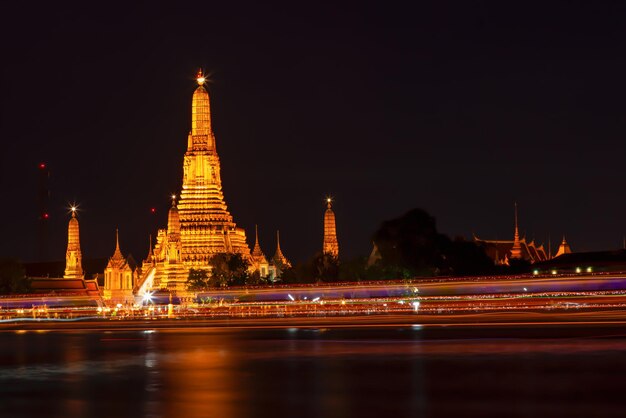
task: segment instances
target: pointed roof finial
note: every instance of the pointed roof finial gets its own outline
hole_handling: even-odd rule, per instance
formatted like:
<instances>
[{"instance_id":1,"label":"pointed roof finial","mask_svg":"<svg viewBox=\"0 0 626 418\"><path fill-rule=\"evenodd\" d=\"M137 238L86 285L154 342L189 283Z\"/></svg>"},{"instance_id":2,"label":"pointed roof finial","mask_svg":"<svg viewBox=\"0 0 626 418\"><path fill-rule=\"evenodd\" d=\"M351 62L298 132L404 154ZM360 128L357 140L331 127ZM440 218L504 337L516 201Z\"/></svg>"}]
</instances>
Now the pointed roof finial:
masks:
<instances>
[{"instance_id":1,"label":"pointed roof finial","mask_svg":"<svg viewBox=\"0 0 626 418\"><path fill-rule=\"evenodd\" d=\"M513 245L511 249L511 259L522 259L522 250L519 236L518 221L518 213L517 202L514 203L515 215L515 219L514 240Z\"/></svg>"},{"instance_id":2,"label":"pointed roof finial","mask_svg":"<svg viewBox=\"0 0 626 418\"><path fill-rule=\"evenodd\" d=\"M171 197L172 202L172 206L175 206L176 204L176 194L172 194Z\"/></svg>"},{"instance_id":3,"label":"pointed roof finial","mask_svg":"<svg viewBox=\"0 0 626 418\"><path fill-rule=\"evenodd\" d=\"M148 255L149 259L153 254L152 247L152 237L150 233L149 235L149 251Z\"/></svg>"},{"instance_id":4,"label":"pointed roof finial","mask_svg":"<svg viewBox=\"0 0 626 418\"><path fill-rule=\"evenodd\" d=\"M206 81L206 79L203 73L202 68L200 68L197 73L196 78L196 80L199 85L203 85Z\"/></svg>"},{"instance_id":5,"label":"pointed roof finial","mask_svg":"<svg viewBox=\"0 0 626 418\"><path fill-rule=\"evenodd\" d=\"M116 251L119 251L119 231L117 227L116 230Z\"/></svg>"},{"instance_id":6,"label":"pointed roof finial","mask_svg":"<svg viewBox=\"0 0 626 418\"><path fill-rule=\"evenodd\" d=\"M332 198L329 195L326 199L327 203L327 209L331 209Z\"/></svg>"},{"instance_id":7,"label":"pointed roof finial","mask_svg":"<svg viewBox=\"0 0 626 418\"><path fill-rule=\"evenodd\" d=\"M290 268L291 264L288 259L284 256L280 247L280 239L279 230L277 230L277 246L275 254L273 258L274 263L282 267Z\"/></svg>"},{"instance_id":8,"label":"pointed roof finial","mask_svg":"<svg viewBox=\"0 0 626 418\"><path fill-rule=\"evenodd\" d=\"M259 244L258 235L258 226L259 225L255 224L255 245L258 245Z\"/></svg>"}]
</instances>

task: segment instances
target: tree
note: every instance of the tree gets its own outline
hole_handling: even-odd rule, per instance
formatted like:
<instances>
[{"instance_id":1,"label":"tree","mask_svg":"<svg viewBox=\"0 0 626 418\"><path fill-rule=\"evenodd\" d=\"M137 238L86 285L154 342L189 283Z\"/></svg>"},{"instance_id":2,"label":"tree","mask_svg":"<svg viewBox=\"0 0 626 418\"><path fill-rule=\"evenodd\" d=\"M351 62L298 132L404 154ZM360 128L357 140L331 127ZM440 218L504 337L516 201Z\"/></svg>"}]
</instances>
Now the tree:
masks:
<instances>
[{"instance_id":1,"label":"tree","mask_svg":"<svg viewBox=\"0 0 626 418\"><path fill-rule=\"evenodd\" d=\"M187 290L194 291L204 290L209 287L209 275L207 270L201 269L190 269L186 284Z\"/></svg>"},{"instance_id":2,"label":"tree","mask_svg":"<svg viewBox=\"0 0 626 418\"><path fill-rule=\"evenodd\" d=\"M234 254L228 253L218 253L211 257L209 263L212 268L209 283L211 286L218 287L223 287L235 285L244 285L249 279L249 262L239 253Z\"/></svg>"},{"instance_id":3,"label":"tree","mask_svg":"<svg viewBox=\"0 0 626 418\"><path fill-rule=\"evenodd\" d=\"M334 282L338 281L339 273L339 263L338 259L331 254L327 253L322 253L315 256L313 260L314 276L317 281L330 282Z\"/></svg>"},{"instance_id":4,"label":"tree","mask_svg":"<svg viewBox=\"0 0 626 418\"><path fill-rule=\"evenodd\" d=\"M419 276L448 275L489 274L494 272L493 263L482 247L473 242L460 239L453 241L446 235L437 231L435 218L423 210L418 208L411 210L399 218L384 222L375 233L373 239L381 257L375 264L367 269L368 276L378 275L378 279L398 279Z\"/></svg>"},{"instance_id":5,"label":"tree","mask_svg":"<svg viewBox=\"0 0 626 418\"><path fill-rule=\"evenodd\" d=\"M463 275L473 275L495 273L495 267L493 262L486 253L483 247L474 242L464 240L462 237L457 237L454 241L450 242L447 248L445 248L447 273L458 276Z\"/></svg>"},{"instance_id":6,"label":"tree","mask_svg":"<svg viewBox=\"0 0 626 418\"><path fill-rule=\"evenodd\" d=\"M448 238L437 232L435 218L422 209L413 209L400 217L383 223L374 235L373 239L381 255L380 265L385 269L409 269L414 275L433 275L437 273L443 264L442 243Z\"/></svg>"},{"instance_id":7,"label":"tree","mask_svg":"<svg viewBox=\"0 0 626 418\"><path fill-rule=\"evenodd\" d=\"M28 293L32 290L31 285L32 280L26 277L25 269L21 262L16 259L10 258L0 259L0 294L24 293Z\"/></svg>"},{"instance_id":8,"label":"tree","mask_svg":"<svg viewBox=\"0 0 626 418\"><path fill-rule=\"evenodd\" d=\"M347 261L343 261L339 266L339 275L338 280L342 282L357 282L367 280L367 273L366 269L367 257L358 257Z\"/></svg>"}]
</instances>

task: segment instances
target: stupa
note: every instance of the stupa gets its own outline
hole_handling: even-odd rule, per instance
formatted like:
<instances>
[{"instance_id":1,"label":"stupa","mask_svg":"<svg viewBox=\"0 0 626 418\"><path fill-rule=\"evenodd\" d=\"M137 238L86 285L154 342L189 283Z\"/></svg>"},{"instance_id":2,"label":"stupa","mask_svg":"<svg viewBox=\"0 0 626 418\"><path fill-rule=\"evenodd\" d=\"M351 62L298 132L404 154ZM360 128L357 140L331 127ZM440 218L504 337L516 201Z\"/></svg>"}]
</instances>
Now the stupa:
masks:
<instances>
[{"instance_id":1,"label":"stupa","mask_svg":"<svg viewBox=\"0 0 626 418\"><path fill-rule=\"evenodd\" d=\"M182 189L177 203L174 197L168 218L168 229L159 229L155 248L148 261L155 267L150 288L164 288L175 291L184 291L189 269L194 268L210 269L209 262L211 257L218 253L239 253L252 262L250 250L247 244L245 230L237 226L227 208L223 194L220 170L220 161L217 153L215 136L212 130L209 96L204 86L206 80L201 71L197 75L198 86L192 96L192 110L191 131L188 136L187 149L183 161L183 174ZM144 269L148 275L149 270Z\"/></svg>"}]
</instances>

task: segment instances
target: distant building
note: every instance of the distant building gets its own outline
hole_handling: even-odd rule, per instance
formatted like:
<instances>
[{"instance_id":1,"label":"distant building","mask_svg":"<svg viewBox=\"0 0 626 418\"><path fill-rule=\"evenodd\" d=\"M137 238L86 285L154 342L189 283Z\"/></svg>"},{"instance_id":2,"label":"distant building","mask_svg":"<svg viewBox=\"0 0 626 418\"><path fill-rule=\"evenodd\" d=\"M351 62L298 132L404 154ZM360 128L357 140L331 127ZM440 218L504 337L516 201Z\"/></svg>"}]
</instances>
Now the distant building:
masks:
<instances>
[{"instance_id":1,"label":"distant building","mask_svg":"<svg viewBox=\"0 0 626 418\"><path fill-rule=\"evenodd\" d=\"M532 264L541 262L551 259L550 254L545 250L543 245L537 245L532 239L529 243L525 238L520 238L518 225L517 204L515 206L515 216L514 235L513 240L488 240L482 239L474 235L474 241L485 249L486 254L493 260L495 265L509 265L512 260L525 260Z\"/></svg>"}]
</instances>

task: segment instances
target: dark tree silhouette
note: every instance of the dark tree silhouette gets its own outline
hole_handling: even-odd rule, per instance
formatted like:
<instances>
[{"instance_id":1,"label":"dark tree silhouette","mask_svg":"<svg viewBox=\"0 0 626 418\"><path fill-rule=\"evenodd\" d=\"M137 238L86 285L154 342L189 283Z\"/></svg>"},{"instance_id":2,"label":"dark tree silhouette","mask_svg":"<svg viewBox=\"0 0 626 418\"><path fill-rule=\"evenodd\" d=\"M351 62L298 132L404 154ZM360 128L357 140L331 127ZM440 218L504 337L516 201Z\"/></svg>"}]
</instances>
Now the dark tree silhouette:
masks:
<instances>
[{"instance_id":1,"label":"dark tree silhouette","mask_svg":"<svg viewBox=\"0 0 626 418\"><path fill-rule=\"evenodd\" d=\"M392 279L399 279L415 276L489 274L493 271L493 263L478 244L460 239L453 241L447 236L437 231L435 218L423 210L418 208L411 210L399 218L384 222L372 237L380 255L380 259L367 270L369 278Z\"/></svg>"},{"instance_id":2,"label":"dark tree silhouette","mask_svg":"<svg viewBox=\"0 0 626 418\"><path fill-rule=\"evenodd\" d=\"M26 277L25 269L21 262L16 259L10 258L0 259L0 294L5 294L28 293L31 291L31 280Z\"/></svg>"}]
</instances>

